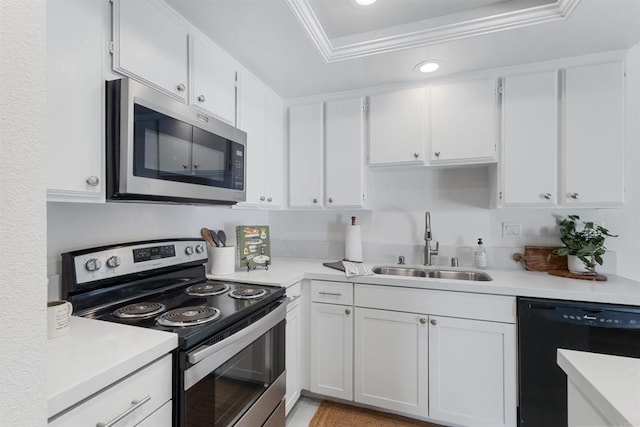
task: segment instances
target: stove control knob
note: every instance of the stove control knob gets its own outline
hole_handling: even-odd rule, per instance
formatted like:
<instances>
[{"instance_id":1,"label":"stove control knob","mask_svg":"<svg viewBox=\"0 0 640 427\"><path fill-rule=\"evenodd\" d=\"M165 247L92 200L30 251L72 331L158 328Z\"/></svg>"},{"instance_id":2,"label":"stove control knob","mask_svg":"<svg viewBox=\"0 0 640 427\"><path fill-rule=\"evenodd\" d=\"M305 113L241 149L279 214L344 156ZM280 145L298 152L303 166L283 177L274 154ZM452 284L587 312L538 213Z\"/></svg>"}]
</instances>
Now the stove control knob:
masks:
<instances>
[{"instance_id":1,"label":"stove control knob","mask_svg":"<svg viewBox=\"0 0 640 427\"><path fill-rule=\"evenodd\" d=\"M90 258L85 264L85 268L89 271L91 272L99 270L102 266L101 261L95 258Z\"/></svg>"},{"instance_id":2,"label":"stove control knob","mask_svg":"<svg viewBox=\"0 0 640 427\"><path fill-rule=\"evenodd\" d=\"M194 251L192 246L187 246L185 249L186 256L187 255L191 255L195 252Z\"/></svg>"},{"instance_id":3,"label":"stove control knob","mask_svg":"<svg viewBox=\"0 0 640 427\"><path fill-rule=\"evenodd\" d=\"M120 257L116 256L111 256L111 257L107 259L106 263L108 267L113 268L120 266L121 262L121 261Z\"/></svg>"},{"instance_id":4,"label":"stove control knob","mask_svg":"<svg viewBox=\"0 0 640 427\"><path fill-rule=\"evenodd\" d=\"M204 252L204 246L200 244L196 245L195 249L196 253L200 254Z\"/></svg>"}]
</instances>

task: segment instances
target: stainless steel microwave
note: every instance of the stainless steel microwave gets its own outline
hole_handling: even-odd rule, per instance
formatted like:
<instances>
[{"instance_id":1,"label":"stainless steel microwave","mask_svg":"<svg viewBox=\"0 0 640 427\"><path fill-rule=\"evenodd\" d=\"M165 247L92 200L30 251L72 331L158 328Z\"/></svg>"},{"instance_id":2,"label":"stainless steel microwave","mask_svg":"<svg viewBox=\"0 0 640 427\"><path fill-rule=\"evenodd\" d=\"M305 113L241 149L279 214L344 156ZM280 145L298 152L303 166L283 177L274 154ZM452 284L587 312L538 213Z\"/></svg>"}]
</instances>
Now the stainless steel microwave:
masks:
<instances>
[{"instance_id":1,"label":"stainless steel microwave","mask_svg":"<svg viewBox=\"0 0 640 427\"><path fill-rule=\"evenodd\" d=\"M238 129L151 88L130 79L124 78L106 82L106 196L109 201L146 201L206 204L233 204L246 200L246 133Z\"/></svg>"}]
</instances>

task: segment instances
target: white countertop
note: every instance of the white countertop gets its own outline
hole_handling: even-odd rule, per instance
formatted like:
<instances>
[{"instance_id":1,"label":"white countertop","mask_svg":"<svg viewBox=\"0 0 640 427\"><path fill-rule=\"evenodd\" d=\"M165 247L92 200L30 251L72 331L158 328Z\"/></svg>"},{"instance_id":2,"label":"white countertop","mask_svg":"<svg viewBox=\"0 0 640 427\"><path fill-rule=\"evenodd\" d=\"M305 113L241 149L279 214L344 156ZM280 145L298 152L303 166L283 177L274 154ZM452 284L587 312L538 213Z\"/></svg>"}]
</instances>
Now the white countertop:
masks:
<instances>
[{"instance_id":1,"label":"white countertop","mask_svg":"<svg viewBox=\"0 0 640 427\"><path fill-rule=\"evenodd\" d=\"M275 257L269 270L259 269L248 271L236 270L235 274L220 276L208 276L216 279L259 284L289 286L303 279L311 279L341 281L395 286L416 287L420 288L491 294L612 303L640 306L640 282L608 274L608 280L601 282L552 276L544 272L527 271L523 269L501 270L490 269L484 270L494 279L488 282L408 277L384 275L346 277L345 273L323 266L321 263L334 260L311 259L305 258L281 258ZM381 264L365 263L370 266L391 264ZM451 268L435 266L431 268ZM459 267L459 269L471 269L464 267Z\"/></svg>"},{"instance_id":2,"label":"white countertop","mask_svg":"<svg viewBox=\"0 0 640 427\"><path fill-rule=\"evenodd\" d=\"M177 347L178 343L178 334L72 316L69 334L47 341L47 393L48 403L47 416L50 418L109 385L148 364Z\"/></svg>"},{"instance_id":3,"label":"white countertop","mask_svg":"<svg viewBox=\"0 0 640 427\"><path fill-rule=\"evenodd\" d=\"M640 359L560 349L557 355L557 364L566 372L568 377L586 398L612 425L621 426L640 426Z\"/></svg>"}]
</instances>

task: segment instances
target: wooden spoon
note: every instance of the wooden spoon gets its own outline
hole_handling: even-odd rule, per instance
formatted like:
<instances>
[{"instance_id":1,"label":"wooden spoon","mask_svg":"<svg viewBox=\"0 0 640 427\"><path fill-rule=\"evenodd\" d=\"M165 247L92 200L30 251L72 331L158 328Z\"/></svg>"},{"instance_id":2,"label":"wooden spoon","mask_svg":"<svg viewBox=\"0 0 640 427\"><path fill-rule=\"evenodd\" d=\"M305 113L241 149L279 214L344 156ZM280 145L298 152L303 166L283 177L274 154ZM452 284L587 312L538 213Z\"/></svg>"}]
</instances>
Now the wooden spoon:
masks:
<instances>
[{"instance_id":1,"label":"wooden spoon","mask_svg":"<svg viewBox=\"0 0 640 427\"><path fill-rule=\"evenodd\" d=\"M217 235L215 240L213 237L213 235L211 232L208 228L202 228L201 231L201 236L212 246L217 246L219 245L216 243Z\"/></svg>"}]
</instances>

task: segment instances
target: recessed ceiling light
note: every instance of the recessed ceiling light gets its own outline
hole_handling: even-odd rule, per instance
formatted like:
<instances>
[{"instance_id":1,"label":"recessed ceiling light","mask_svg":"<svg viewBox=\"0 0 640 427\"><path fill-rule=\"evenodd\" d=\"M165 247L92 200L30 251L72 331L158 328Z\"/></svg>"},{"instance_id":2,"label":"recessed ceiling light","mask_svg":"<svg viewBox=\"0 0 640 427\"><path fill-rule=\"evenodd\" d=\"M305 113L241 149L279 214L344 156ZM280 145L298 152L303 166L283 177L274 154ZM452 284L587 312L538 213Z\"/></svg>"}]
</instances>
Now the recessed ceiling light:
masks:
<instances>
[{"instance_id":1,"label":"recessed ceiling light","mask_svg":"<svg viewBox=\"0 0 640 427\"><path fill-rule=\"evenodd\" d=\"M423 73L431 73L436 71L440 68L442 61L436 60L428 60L418 63L414 68L419 71Z\"/></svg>"},{"instance_id":2,"label":"recessed ceiling light","mask_svg":"<svg viewBox=\"0 0 640 427\"><path fill-rule=\"evenodd\" d=\"M355 0L355 3L362 6L367 6L372 4L375 3L376 0Z\"/></svg>"}]
</instances>

